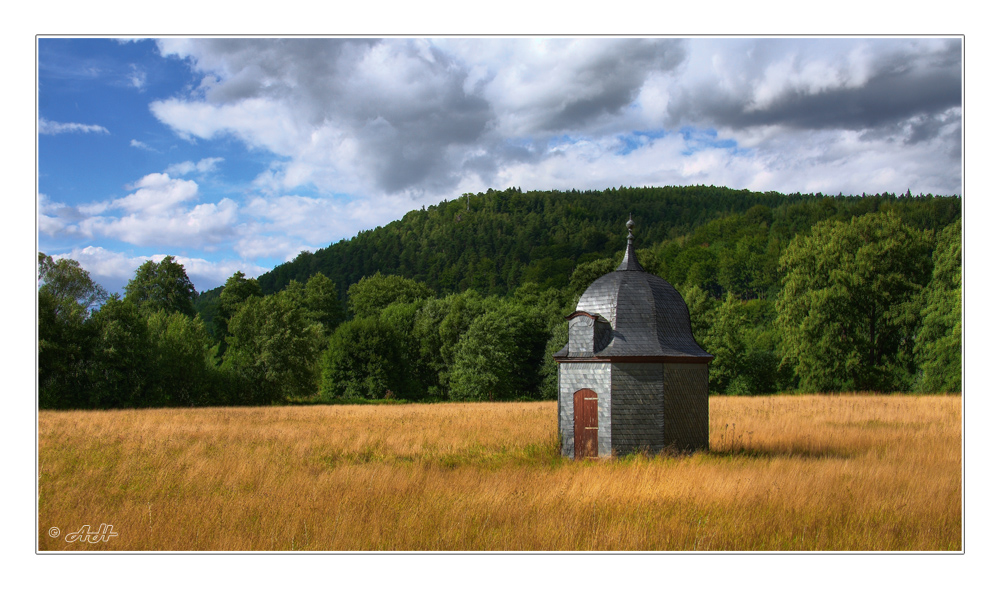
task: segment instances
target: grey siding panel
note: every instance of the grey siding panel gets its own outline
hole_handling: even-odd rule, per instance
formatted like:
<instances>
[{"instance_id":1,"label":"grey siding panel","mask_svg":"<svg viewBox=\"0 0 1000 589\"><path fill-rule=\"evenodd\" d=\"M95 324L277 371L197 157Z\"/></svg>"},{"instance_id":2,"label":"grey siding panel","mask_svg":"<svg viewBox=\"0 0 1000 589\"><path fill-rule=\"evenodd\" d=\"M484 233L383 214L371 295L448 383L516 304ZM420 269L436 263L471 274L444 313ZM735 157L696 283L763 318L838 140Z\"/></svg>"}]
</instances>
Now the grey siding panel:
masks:
<instances>
[{"instance_id":1,"label":"grey siding panel","mask_svg":"<svg viewBox=\"0 0 1000 589\"><path fill-rule=\"evenodd\" d=\"M611 420L610 393L611 367L610 363L560 363L558 376L559 386L559 431L561 439L561 451L563 456L574 457L574 434L573 396L576 391L586 388L595 391L598 396L598 455L603 456L611 455Z\"/></svg>"},{"instance_id":2,"label":"grey siding panel","mask_svg":"<svg viewBox=\"0 0 1000 589\"><path fill-rule=\"evenodd\" d=\"M589 317L585 316L578 316L569 320L568 331L568 349L569 355L593 355L595 349L594 344L595 321Z\"/></svg>"},{"instance_id":3,"label":"grey siding panel","mask_svg":"<svg viewBox=\"0 0 1000 589\"><path fill-rule=\"evenodd\" d=\"M679 450L707 450L709 446L709 417L708 364L663 364L663 390L665 425L664 424L666 446L673 446Z\"/></svg>"},{"instance_id":4,"label":"grey siding panel","mask_svg":"<svg viewBox=\"0 0 1000 589\"><path fill-rule=\"evenodd\" d=\"M620 455L645 450L656 453L664 448L663 407L663 371L662 364L618 363L612 364L611 375L611 437L613 450Z\"/></svg>"}]
</instances>

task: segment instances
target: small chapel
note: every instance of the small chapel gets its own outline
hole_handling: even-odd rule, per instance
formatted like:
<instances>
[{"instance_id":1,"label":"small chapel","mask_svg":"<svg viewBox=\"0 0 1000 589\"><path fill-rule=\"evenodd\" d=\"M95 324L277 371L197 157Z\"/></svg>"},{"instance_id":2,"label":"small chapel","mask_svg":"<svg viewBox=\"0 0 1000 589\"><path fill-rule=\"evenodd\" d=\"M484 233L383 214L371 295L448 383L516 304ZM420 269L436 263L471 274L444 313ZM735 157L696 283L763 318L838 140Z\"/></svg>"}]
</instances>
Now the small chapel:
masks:
<instances>
[{"instance_id":1,"label":"small chapel","mask_svg":"<svg viewBox=\"0 0 1000 589\"><path fill-rule=\"evenodd\" d=\"M645 451L656 453L666 449L689 451L709 448L708 363L714 358L696 343L692 334L688 308L678 291L667 281L645 271L639 263L634 250L633 222L630 216L626 226L628 230L627 248L621 264L613 271L595 280L582 295L574 313L568 316L568 344L553 355L558 367L558 420L562 455L575 458L606 457Z\"/></svg>"}]
</instances>

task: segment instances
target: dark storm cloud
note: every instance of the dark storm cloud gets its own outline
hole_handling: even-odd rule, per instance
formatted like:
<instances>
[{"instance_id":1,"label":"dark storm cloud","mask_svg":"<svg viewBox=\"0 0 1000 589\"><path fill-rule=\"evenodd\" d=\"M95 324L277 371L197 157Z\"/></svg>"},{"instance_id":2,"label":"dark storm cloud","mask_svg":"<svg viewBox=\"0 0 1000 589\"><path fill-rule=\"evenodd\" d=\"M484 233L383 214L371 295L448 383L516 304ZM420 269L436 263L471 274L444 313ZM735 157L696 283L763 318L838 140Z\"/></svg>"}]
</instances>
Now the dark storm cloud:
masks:
<instances>
[{"instance_id":1,"label":"dark storm cloud","mask_svg":"<svg viewBox=\"0 0 1000 589\"><path fill-rule=\"evenodd\" d=\"M567 90L570 94L561 108L554 110L540 127L549 131L573 130L587 125L601 115L616 114L633 102L649 75L656 72L669 72L683 62L687 52L679 40L662 40L654 41L633 39L622 42L612 51L597 55L579 65L573 76L574 85Z\"/></svg>"},{"instance_id":2,"label":"dark storm cloud","mask_svg":"<svg viewBox=\"0 0 1000 589\"><path fill-rule=\"evenodd\" d=\"M733 92L722 92L702 86L685 89L683 97L671 110L677 119L706 121L710 124L738 129L768 125L776 125L797 129L840 129L859 130L897 127L902 122L914 117L924 119L924 126L910 135L909 140L921 140L936 136L939 125L935 115L961 105L961 43L956 38L936 49L920 52L894 50L875 55L866 81L859 85L844 83L816 91L791 83L762 107L755 104L754 88L763 82L765 64L757 64L746 83Z\"/></svg>"}]
</instances>

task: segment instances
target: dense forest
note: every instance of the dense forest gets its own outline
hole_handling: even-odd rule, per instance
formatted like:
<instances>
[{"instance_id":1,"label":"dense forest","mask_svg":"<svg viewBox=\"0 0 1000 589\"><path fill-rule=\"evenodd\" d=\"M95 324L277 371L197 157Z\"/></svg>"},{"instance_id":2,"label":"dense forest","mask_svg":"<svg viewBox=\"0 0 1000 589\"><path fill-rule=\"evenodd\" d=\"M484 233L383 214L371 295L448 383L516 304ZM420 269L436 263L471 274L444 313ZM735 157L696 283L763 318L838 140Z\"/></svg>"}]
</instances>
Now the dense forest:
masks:
<instances>
[{"instance_id":1,"label":"dense forest","mask_svg":"<svg viewBox=\"0 0 1000 589\"><path fill-rule=\"evenodd\" d=\"M933 196L781 194L696 186L523 193L518 189L463 195L296 259L252 280L237 272L224 286L197 295L182 266L169 257L142 265L121 296L108 297L74 261L39 255L39 402L41 407L120 407L268 403L388 398L422 400L554 399L557 369L550 355L566 343L566 317L590 282L616 267L625 247L624 220L633 215L640 263L678 288L689 305L695 337L715 358L710 365L710 391L716 394L748 395L790 391L961 391L961 198Z\"/></svg>"}]
</instances>

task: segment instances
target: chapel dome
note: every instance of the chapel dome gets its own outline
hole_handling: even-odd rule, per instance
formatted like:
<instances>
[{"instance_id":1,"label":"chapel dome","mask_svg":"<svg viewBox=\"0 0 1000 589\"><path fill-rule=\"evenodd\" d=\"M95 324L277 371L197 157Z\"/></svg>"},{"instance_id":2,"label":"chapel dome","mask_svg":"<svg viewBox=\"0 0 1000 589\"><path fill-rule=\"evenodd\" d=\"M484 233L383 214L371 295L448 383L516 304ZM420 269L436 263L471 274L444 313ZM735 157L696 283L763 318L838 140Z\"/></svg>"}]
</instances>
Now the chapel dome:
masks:
<instances>
[{"instance_id":1,"label":"chapel dome","mask_svg":"<svg viewBox=\"0 0 1000 589\"><path fill-rule=\"evenodd\" d=\"M637 260L632 243L632 228L634 224L630 219L627 225L629 229L628 246L623 260L617 269L595 280L582 295L573 315L584 314L601 317L610 324L611 335L609 343L600 349L594 349L592 356L598 358L630 357L636 359L650 357L685 362L707 362L714 358L696 343L692 334L688 308L680 294L669 282L644 270ZM555 356L566 358L579 355L567 353L572 346L568 345Z\"/></svg>"}]
</instances>

